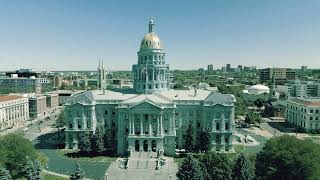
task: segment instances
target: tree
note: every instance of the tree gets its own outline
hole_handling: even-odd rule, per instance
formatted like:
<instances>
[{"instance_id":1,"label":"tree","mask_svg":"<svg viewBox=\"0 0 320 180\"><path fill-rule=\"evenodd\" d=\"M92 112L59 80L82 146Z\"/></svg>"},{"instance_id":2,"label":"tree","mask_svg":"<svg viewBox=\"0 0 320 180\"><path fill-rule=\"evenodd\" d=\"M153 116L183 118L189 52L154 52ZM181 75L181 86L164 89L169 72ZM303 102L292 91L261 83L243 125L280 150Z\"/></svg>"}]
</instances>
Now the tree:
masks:
<instances>
[{"instance_id":1,"label":"tree","mask_svg":"<svg viewBox=\"0 0 320 180\"><path fill-rule=\"evenodd\" d=\"M278 179L282 180L287 179L293 180L308 179L319 179L320 175L320 146L316 144L309 140L301 140L291 136L285 135L279 137L275 137L268 140L262 150L257 155L255 167L256 167L256 176L261 179L271 180L272 179Z\"/></svg>"},{"instance_id":2,"label":"tree","mask_svg":"<svg viewBox=\"0 0 320 180\"><path fill-rule=\"evenodd\" d=\"M231 176L232 173L229 161L224 154L218 154L214 152L211 152L207 153L200 158L200 162L203 163L203 167L205 167L203 171L204 176L206 180L230 180L232 179Z\"/></svg>"},{"instance_id":3,"label":"tree","mask_svg":"<svg viewBox=\"0 0 320 180\"><path fill-rule=\"evenodd\" d=\"M78 180L83 179L85 174L84 172L80 167L79 163L77 161L75 164L75 169L73 173L73 174L70 175L70 180Z\"/></svg>"},{"instance_id":4,"label":"tree","mask_svg":"<svg viewBox=\"0 0 320 180\"><path fill-rule=\"evenodd\" d=\"M205 131L201 131L198 137L197 144L197 146L196 147L198 151L203 152L207 152L211 150L211 136L209 131L207 130L203 130Z\"/></svg>"},{"instance_id":5,"label":"tree","mask_svg":"<svg viewBox=\"0 0 320 180\"><path fill-rule=\"evenodd\" d=\"M235 110L235 112L236 116L243 115L247 114L246 113L246 105L245 103L241 97L236 97Z\"/></svg>"},{"instance_id":6,"label":"tree","mask_svg":"<svg viewBox=\"0 0 320 180\"><path fill-rule=\"evenodd\" d=\"M201 168L199 161L192 156L193 155L188 154L186 158L183 161L176 175L181 180L204 180Z\"/></svg>"},{"instance_id":7,"label":"tree","mask_svg":"<svg viewBox=\"0 0 320 180\"><path fill-rule=\"evenodd\" d=\"M186 134L186 138L185 147L186 152L193 152L194 150L194 140L192 126L193 125L189 124Z\"/></svg>"},{"instance_id":8,"label":"tree","mask_svg":"<svg viewBox=\"0 0 320 180\"><path fill-rule=\"evenodd\" d=\"M35 180L34 177L35 172L34 170L34 166L33 162L29 159L26 165L25 170L25 178L28 180Z\"/></svg>"},{"instance_id":9,"label":"tree","mask_svg":"<svg viewBox=\"0 0 320 180\"><path fill-rule=\"evenodd\" d=\"M250 124L260 123L259 124L260 127L260 124L262 121L260 114L259 114L256 112L252 110L247 113L249 114L247 114L245 119L245 123Z\"/></svg>"},{"instance_id":10,"label":"tree","mask_svg":"<svg viewBox=\"0 0 320 180\"><path fill-rule=\"evenodd\" d=\"M261 108L261 106L262 108L264 104L264 100L261 99L257 99L254 103L260 110Z\"/></svg>"},{"instance_id":11,"label":"tree","mask_svg":"<svg viewBox=\"0 0 320 180\"><path fill-rule=\"evenodd\" d=\"M248 158L242 153L237 157L237 158L234 164L233 169L233 179L236 180L250 180L254 178L254 168L252 164Z\"/></svg>"},{"instance_id":12,"label":"tree","mask_svg":"<svg viewBox=\"0 0 320 180\"><path fill-rule=\"evenodd\" d=\"M84 152L88 154L90 153L92 149L91 148L91 134L89 130L88 129L80 134L79 143L79 148L81 152Z\"/></svg>"},{"instance_id":13,"label":"tree","mask_svg":"<svg viewBox=\"0 0 320 180\"><path fill-rule=\"evenodd\" d=\"M4 167L0 167L0 180L12 180L12 178L8 170L7 171Z\"/></svg>"},{"instance_id":14,"label":"tree","mask_svg":"<svg viewBox=\"0 0 320 180\"><path fill-rule=\"evenodd\" d=\"M35 160L33 164L34 166L34 180L41 180L42 179L41 176L41 170L42 172L41 163L37 160Z\"/></svg>"},{"instance_id":15,"label":"tree","mask_svg":"<svg viewBox=\"0 0 320 180\"><path fill-rule=\"evenodd\" d=\"M0 158L1 164L3 164L7 170L9 170L13 178L15 179L24 175L24 171L26 166L28 162L28 160L34 161L36 159L40 157L36 150L34 148L32 144L29 140L24 138L20 135L16 134L9 134L0 138Z\"/></svg>"},{"instance_id":16,"label":"tree","mask_svg":"<svg viewBox=\"0 0 320 180\"><path fill-rule=\"evenodd\" d=\"M105 152L104 141L104 132L102 127L97 127L95 132L96 133L92 135L92 151L96 153L101 154L104 150Z\"/></svg>"},{"instance_id":17,"label":"tree","mask_svg":"<svg viewBox=\"0 0 320 180\"><path fill-rule=\"evenodd\" d=\"M64 118L64 111L62 111L59 115L56 121L55 125L57 128L64 127L66 124L66 122Z\"/></svg>"}]
</instances>

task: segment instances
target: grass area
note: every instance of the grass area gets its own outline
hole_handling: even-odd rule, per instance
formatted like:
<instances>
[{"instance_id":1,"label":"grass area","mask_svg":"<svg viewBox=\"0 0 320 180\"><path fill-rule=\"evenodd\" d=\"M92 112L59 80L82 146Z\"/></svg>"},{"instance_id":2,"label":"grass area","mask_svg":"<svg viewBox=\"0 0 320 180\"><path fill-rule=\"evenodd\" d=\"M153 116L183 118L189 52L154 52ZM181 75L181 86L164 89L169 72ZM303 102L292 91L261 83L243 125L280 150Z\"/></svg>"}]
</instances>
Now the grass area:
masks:
<instances>
[{"instance_id":1,"label":"grass area","mask_svg":"<svg viewBox=\"0 0 320 180\"><path fill-rule=\"evenodd\" d=\"M69 178L66 178L58 176L51 175L51 174L44 173L42 174L43 180L66 180Z\"/></svg>"},{"instance_id":2,"label":"grass area","mask_svg":"<svg viewBox=\"0 0 320 180\"><path fill-rule=\"evenodd\" d=\"M88 161L84 159L78 158L70 158L66 156L63 156L59 154L59 150L53 149L40 149L40 151L46 155L49 158L48 165L45 169L50 171L55 172L62 174L69 175L74 171L75 167L75 163L77 162L79 163L81 168L85 173L85 177L91 179L101 179L104 175L106 170L112 162L94 161Z\"/></svg>"},{"instance_id":3,"label":"grass area","mask_svg":"<svg viewBox=\"0 0 320 180\"><path fill-rule=\"evenodd\" d=\"M320 144L320 136L318 135L314 135L304 138L306 140L310 140L314 142L315 143Z\"/></svg>"},{"instance_id":4,"label":"grass area","mask_svg":"<svg viewBox=\"0 0 320 180\"><path fill-rule=\"evenodd\" d=\"M65 149L58 149L57 151L59 155L62 155L60 156L65 157L69 159L76 160L86 161L99 162L112 162L116 160L118 158L116 157L103 156L89 157L82 157L84 156L77 157L73 157L67 155L70 154L79 152L77 150Z\"/></svg>"}]
</instances>

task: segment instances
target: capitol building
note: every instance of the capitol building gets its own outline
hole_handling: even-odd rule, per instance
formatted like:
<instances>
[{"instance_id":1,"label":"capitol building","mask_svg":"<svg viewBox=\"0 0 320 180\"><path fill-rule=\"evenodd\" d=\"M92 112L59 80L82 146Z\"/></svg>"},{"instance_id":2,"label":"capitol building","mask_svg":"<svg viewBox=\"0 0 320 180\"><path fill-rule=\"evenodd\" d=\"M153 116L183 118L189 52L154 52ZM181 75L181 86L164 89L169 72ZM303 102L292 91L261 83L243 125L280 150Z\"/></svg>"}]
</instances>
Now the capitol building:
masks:
<instances>
[{"instance_id":1,"label":"capitol building","mask_svg":"<svg viewBox=\"0 0 320 180\"><path fill-rule=\"evenodd\" d=\"M187 129L190 123L192 125L194 138L203 130L211 131L211 142L213 151L233 151L232 140L234 124L235 108L235 96L228 94L223 94L208 90L194 88L189 90L176 90L170 89L169 65L166 60L166 55L161 40L154 31L154 22L151 18L148 25L148 32L142 39L138 53L138 62L132 66L133 84L133 89L124 92L120 91L106 89L106 75L104 65L100 63L98 70L99 90L88 91L74 96L65 104L65 116L67 124L65 131L65 148L78 149L79 137L81 132L88 130L95 134L96 127L103 127L107 135L107 140L108 148L112 148L118 155L122 155L139 151L154 151L161 155L166 155L171 156L175 155L177 149L184 149Z\"/></svg>"}]
</instances>

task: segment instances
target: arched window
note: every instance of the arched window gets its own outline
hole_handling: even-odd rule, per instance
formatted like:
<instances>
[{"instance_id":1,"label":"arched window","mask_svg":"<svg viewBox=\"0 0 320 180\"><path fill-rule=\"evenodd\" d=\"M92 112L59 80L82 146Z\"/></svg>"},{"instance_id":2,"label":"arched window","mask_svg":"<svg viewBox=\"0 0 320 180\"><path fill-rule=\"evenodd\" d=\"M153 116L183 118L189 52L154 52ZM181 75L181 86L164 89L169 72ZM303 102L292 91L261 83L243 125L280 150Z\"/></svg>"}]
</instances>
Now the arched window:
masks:
<instances>
[{"instance_id":1,"label":"arched window","mask_svg":"<svg viewBox=\"0 0 320 180\"><path fill-rule=\"evenodd\" d=\"M157 56L155 54L154 59L157 60Z\"/></svg>"}]
</instances>

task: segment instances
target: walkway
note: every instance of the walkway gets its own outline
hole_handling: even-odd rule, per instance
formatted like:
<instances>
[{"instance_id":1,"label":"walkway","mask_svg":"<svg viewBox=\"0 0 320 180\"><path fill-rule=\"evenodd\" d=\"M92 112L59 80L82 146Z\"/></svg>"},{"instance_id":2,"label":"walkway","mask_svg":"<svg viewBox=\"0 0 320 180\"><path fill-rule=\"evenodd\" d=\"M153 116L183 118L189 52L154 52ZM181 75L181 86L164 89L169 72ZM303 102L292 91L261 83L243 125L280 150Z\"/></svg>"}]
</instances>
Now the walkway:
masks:
<instances>
[{"instance_id":1,"label":"walkway","mask_svg":"<svg viewBox=\"0 0 320 180\"><path fill-rule=\"evenodd\" d=\"M115 162L111 163L107 171L108 176L108 180L126 180L130 179L135 180L176 180L176 173L178 170L178 166L171 157L164 157L166 163L159 171L155 170L156 165L156 161L155 154L150 153L146 152L134 152L130 158L128 163L129 167L126 169L120 168L119 165L121 158L120 158Z\"/></svg>"}]
</instances>

